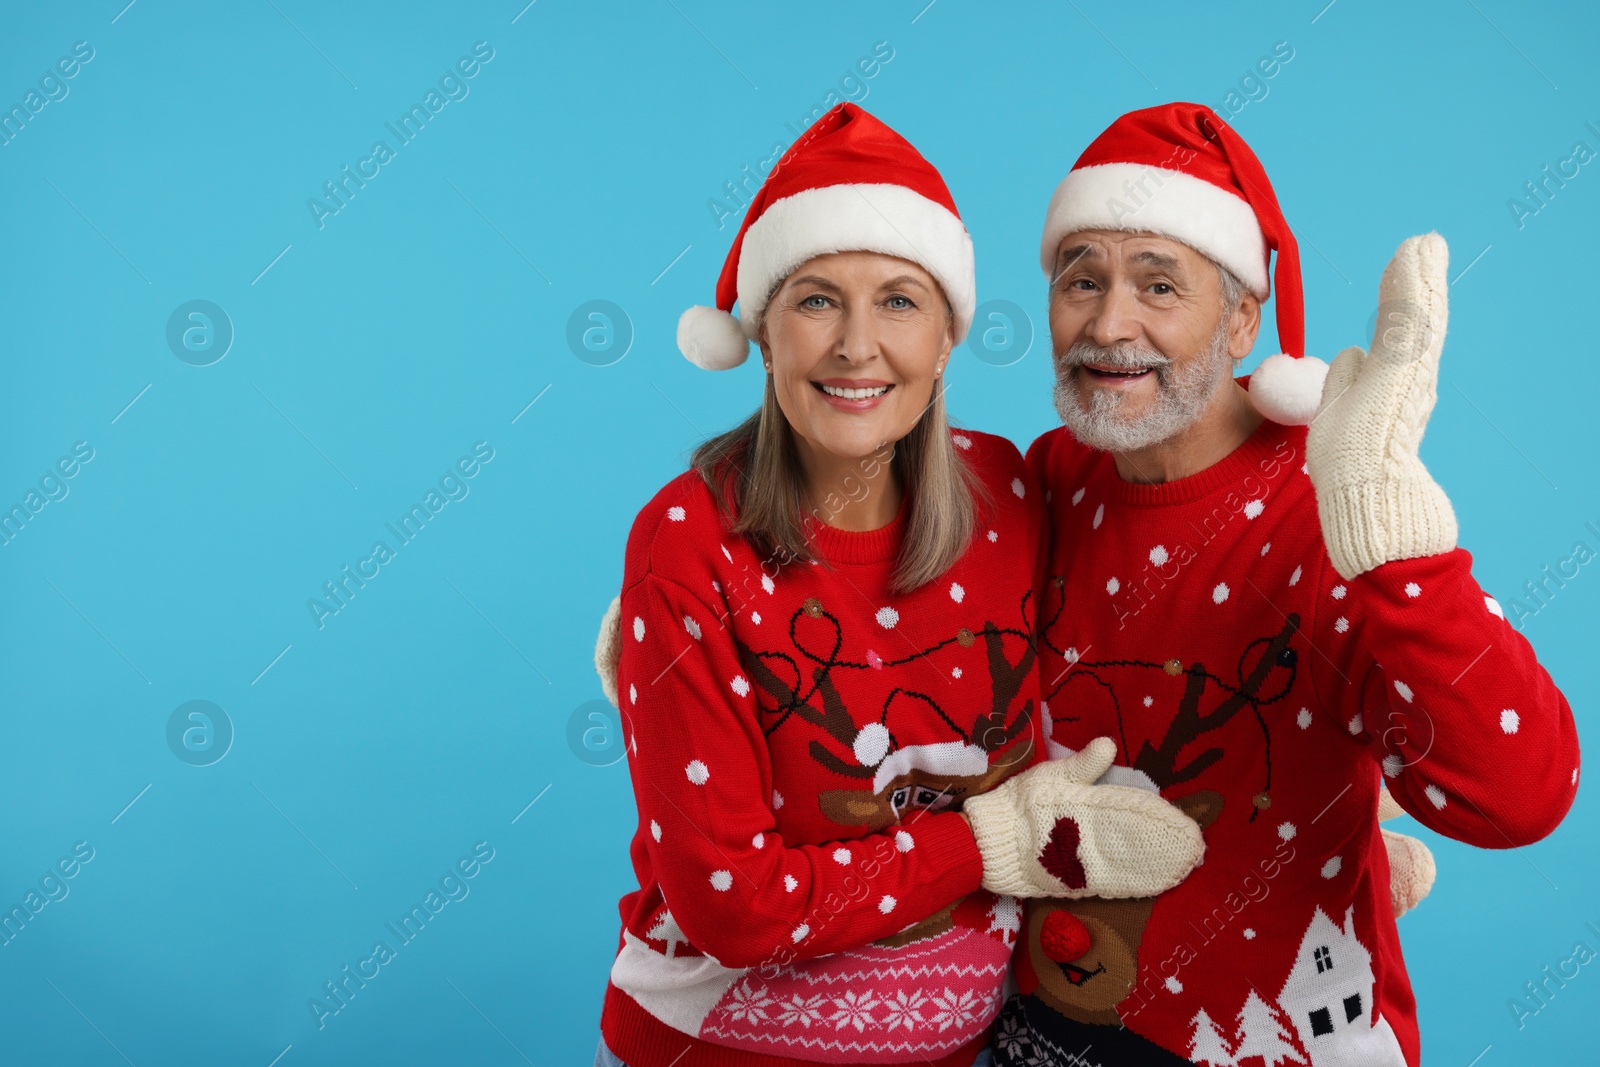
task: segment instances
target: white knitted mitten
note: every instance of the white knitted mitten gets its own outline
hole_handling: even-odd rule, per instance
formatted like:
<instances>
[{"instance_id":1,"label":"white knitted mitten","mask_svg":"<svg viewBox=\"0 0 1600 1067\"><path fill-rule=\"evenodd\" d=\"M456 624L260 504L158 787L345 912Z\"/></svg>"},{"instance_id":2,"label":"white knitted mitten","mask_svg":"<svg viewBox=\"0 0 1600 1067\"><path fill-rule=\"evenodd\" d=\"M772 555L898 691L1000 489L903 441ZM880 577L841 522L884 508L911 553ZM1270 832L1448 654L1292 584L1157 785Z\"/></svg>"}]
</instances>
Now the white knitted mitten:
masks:
<instances>
[{"instance_id":1,"label":"white knitted mitten","mask_svg":"<svg viewBox=\"0 0 1600 1067\"><path fill-rule=\"evenodd\" d=\"M617 683L621 625L620 595L613 598L602 619L595 646L595 666L605 696L615 706L620 708Z\"/></svg>"},{"instance_id":2,"label":"white knitted mitten","mask_svg":"<svg viewBox=\"0 0 1600 1067\"><path fill-rule=\"evenodd\" d=\"M1444 553L1456 547L1457 523L1449 500L1419 460L1419 445L1436 398L1439 361L1447 323L1447 245L1440 235L1431 233L1404 240L1381 277L1378 323L1369 354L1356 346L1342 351L1329 368L1318 414L1308 428L1307 469L1315 488L1323 536L1332 564L1346 580L1387 562Z\"/></svg>"},{"instance_id":3,"label":"white knitted mitten","mask_svg":"<svg viewBox=\"0 0 1600 1067\"><path fill-rule=\"evenodd\" d=\"M1399 917L1419 904L1430 892L1436 877L1436 864L1430 849L1420 839L1388 830L1381 831L1389 862L1391 902L1395 918ZM1386 790L1380 791L1378 814L1381 822L1401 815L1403 811Z\"/></svg>"},{"instance_id":4,"label":"white knitted mitten","mask_svg":"<svg viewBox=\"0 0 1600 1067\"><path fill-rule=\"evenodd\" d=\"M1110 738L1100 737L1073 756L1040 764L1011 778L992 791L966 800L963 808L983 856L983 887L995 893L1020 897L1125 898L1153 896L1180 883L1204 856L1204 842L1199 825L1181 810L1147 789L1094 783L1113 761L1117 746Z\"/></svg>"}]
</instances>

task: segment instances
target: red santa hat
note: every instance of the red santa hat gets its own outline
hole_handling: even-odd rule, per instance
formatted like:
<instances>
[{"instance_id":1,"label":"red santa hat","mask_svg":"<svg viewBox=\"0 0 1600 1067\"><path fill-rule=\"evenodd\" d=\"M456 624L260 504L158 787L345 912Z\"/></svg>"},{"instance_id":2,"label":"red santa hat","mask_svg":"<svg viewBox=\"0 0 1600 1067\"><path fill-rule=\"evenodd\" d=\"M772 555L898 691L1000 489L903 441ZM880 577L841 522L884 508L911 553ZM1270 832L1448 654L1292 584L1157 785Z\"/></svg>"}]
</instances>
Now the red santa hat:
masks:
<instances>
[{"instance_id":1,"label":"red santa hat","mask_svg":"<svg viewBox=\"0 0 1600 1067\"><path fill-rule=\"evenodd\" d=\"M1320 359L1304 356L1304 310L1298 247L1260 161L1241 137L1206 105L1173 103L1128 113L1115 120L1082 154L1050 200L1041 247L1041 267L1052 278L1061 238L1080 229L1104 229L1155 233L1183 242L1230 270L1262 301L1269 296L1269 254L1276 250L1276 310L1280 353L1265 358L1248 381L1252 404L1266 417L1283 424L1306 425L1316 416L1327 367Z\"/></svg>"},{"instance_id":2,"label":"red santa hat","mask_svg":"<svg viewBox=\"0 0 1600 1067\"><path fill-rule=\"evenodd\" d=\"M900 135L853 103L842 103L822 117L784 154L750 205L726 259L716 288L716 307L691 307L679 318L677 345L692 363L709 370L729 369L745 361L760 313L776 285L809 258L840 251L871 251L899 257L924 267L939 283L954 312L955 344L964 340L975 310L973 245L941 175ZM737 301L741 317L731 314Z\"/></svg>"}]
</instances>

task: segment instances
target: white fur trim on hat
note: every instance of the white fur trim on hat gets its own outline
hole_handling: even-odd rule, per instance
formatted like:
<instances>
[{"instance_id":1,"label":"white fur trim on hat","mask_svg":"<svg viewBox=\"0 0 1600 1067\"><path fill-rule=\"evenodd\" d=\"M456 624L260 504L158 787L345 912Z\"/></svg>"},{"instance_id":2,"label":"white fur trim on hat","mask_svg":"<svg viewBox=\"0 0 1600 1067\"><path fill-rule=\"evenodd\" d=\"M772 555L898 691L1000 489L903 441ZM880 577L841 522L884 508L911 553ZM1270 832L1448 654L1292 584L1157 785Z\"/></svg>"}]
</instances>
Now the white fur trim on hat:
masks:
<instances>
[{"instance_id":1,"label":"white fur trim on hat","mask_svg":"<svg viewBox=\"0 0 1600 1067\"><path fill-rule=\"evenodd\" d=\"M737 318L713 307L693 306L686 310L680 317L677 329L677 343L684 355L695 365L708 370L723 370L738 366L748 358L749 342Z\"/></svg>"},{"instance_id":2,"label":"white fur trim on hat","mask_svg":"<svg viewBox=\"0 0 1600 1067\"><path fill-rule=\"evenodd\" d=\"M963 342L976 310L973 243L960 219L944 207L903 186L891 184L844 184L809 189L774 202L746 229L737 274L739 306L746 334L753 337L756 323L774 287L807 260L820 255L846 251L869 251L895 256L922 266L940 283L955 315L955 344Z\"/></svg>"},{"instance_id":3,"label":"white fur trim on hat","mask_svg":"<svg viewBox=\"0 0 1600 1067\"><path fill-rule=\"evenodd\" d=\"M1283 425L1307 425L1316 417L1321 401L1324 382L1328 373L1328 364L1315 357L1294 357L1281 352L1265 358L1249 378L1248 394L1252 405L1266 418Z\"/></svg>"},{"instance_id":4,"label":"white fur trim on hat","mask_svg":"<svg viewBox=\"0 0 1600 1067\"><path fill-rule=\"evenodd\" d=\"M937 777L970 777L984 774L989 768L989 753L981 747L956 740L952 741L908 746L896 749L878 764L873 783L873 793L880 793L895 778L919 769Z\"/></svg>"},{"instance_id":5,"label":"white fur trim on hat","mask_svg":"<svg viewBox=\"0 0 1600 1067\"><path fill-rule=\"evenodd\" d=\"M1041 266L1047 277L1053 277L1060 243L1067 234L1089 229L1148 232L1170 237L1192 247L1232 272L1261 300L1268 296L1267 245L1253 210L1245 200L1203 179L1153 165L1114 163L1080 168L1069 173L1059 184L1049 203L1040 253Z\"/></svg>"}]
</instances>

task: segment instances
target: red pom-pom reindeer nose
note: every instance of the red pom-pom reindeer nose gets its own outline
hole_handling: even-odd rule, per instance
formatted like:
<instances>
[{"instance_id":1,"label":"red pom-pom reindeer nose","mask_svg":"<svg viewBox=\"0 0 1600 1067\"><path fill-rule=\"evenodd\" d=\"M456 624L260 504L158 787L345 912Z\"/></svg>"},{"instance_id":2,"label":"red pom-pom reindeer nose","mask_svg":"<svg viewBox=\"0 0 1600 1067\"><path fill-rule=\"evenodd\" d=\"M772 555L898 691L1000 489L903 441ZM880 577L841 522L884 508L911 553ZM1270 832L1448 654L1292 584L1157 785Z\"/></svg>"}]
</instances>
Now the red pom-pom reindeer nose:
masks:
<instances>
[{"instance_id":1,"label":"red pom-pom reindeer nose","mask_svg":"<svg viewBox=\"0 0 1600 1067\"><path fill-rule=\"evenodd\" d=\"M1091 947L1091 938L1088 930L1076 916L1065 910L1056 910L1046 917L1040 933L1040 944L1047 958L1057 963L1067 963L1081 958L1088 953Z\"/></svg>"}]
</instances>

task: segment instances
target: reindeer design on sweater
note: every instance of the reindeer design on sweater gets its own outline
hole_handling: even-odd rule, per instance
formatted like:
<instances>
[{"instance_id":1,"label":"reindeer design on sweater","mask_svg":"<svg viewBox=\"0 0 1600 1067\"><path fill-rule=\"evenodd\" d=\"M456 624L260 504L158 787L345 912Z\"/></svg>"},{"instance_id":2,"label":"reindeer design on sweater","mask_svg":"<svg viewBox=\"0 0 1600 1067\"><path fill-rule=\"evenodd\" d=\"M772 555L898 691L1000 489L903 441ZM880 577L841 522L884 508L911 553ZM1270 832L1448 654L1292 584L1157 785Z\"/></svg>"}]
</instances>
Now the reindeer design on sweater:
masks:
<instances>
[{"instance_id":1,"label":"reindeer design on sweater","mask_svg":"<svg viewBox=\"0 0 1600 1067\"><path fill-rule=\"evenodd\" d=\"M764 733L770 735L794 718L822 733L806 746L813 761L859 786L823 791L818 799L823 816L842 827L879 831L919 817L921 813L959 810L965 797L982 794L1029 764L1036 748L1034 737L1022 735L1034 725L1034 700L1028 696L1013 710L1035 664L1036 648L1031 629L1004 627L988 620L977 630L963 627L953 636L894 661L869 652L867 663L841 659L844 637L839 619L810 597L790 618L789 635L794 647L811 666L807 685L799 662L787 652L759 652L736 639L742 666L774 704L762 707ZM933 695L907 685L896 685L886 694L876 717L858 725L831 678L835 671L902 669L952 643L968 648L983 641L990 683L988 707L948 709ZM880 944L903 944L942 933L950 928L960 901ZM950 740L917 744L900 744L891 723L940 721L951 735ZM1024 595L1021 606L1026 621L1029 595ZM1021 649L1008 653L1007 642Z\"/></svg>"},{"instance_id":2,"label":"reindeer design on sweater","mask_svg":"<svg viewBox=\"0 0 1600 1067\"><path fill-rule=\"evenodd\" d=\"M1097 725L1108 720L1093 708L1095 699L1106 698L1127 752L1126 731L1119 698L1107 678L1115 667L1159 671L1168 676L1185 676L1183 694L1176 713L1159 739L1142 741L1129 767L1113 767L1106 780L1163 792L1191 781L1224 758L1224 749L1215 745L1190 754L1192 747L1248 710L1254 714L1267 738L1271 739L1263 708L1282 699L1293 684L1298 658L1290 643L1299 630L1299 616L1290 614L1276 634L1251 640L1240 655L1236 680L1225 680L1198 663L1126 661L1092 662L1064 655L1070 666L1051 696L1068 691L1084 696L1072 718L1094 715ZM1026 925L1027 961L1039 983L1032 994L1054 1011L1075 1022L1120 1027L1123 1022L1119 1009L1139 982L1139 948L1156 901L1154 897L1117 900L1043 900L1030 903ZM1171 801L1205 829L1221 814L1224 799L1212 790L1199 790ZM1270 760L1265 786L1256 796L1256 813L1270 804Z\"/></svg>"}]
</instances>

